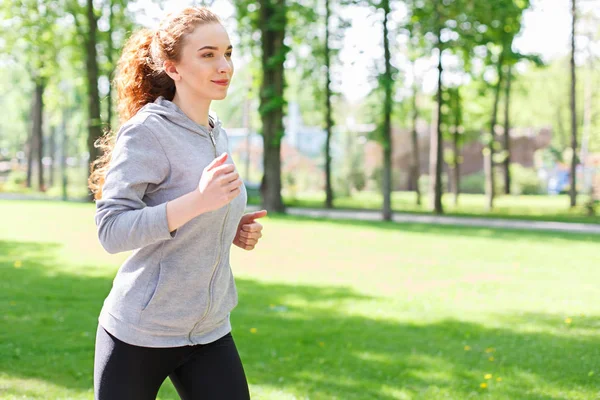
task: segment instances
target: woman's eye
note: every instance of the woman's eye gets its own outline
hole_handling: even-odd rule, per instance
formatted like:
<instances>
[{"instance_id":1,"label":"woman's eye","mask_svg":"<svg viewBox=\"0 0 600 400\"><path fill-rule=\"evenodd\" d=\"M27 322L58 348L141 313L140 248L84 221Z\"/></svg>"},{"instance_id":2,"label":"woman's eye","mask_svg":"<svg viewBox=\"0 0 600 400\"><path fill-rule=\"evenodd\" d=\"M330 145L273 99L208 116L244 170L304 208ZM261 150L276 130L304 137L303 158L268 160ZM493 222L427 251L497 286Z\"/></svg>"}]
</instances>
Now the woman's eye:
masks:
<instances>
[{"instance_id":1,"label":"woman's eye","mask_svg":"<svg viewBox=\"0 0 600 400\"><path fill-rule=\"evenodd\" d=\"M226 53L227 58L228 57L231 57L232 55L232 53L230 52L228 53Z\"/></svg>"},{"instance_id":2,"label":"woman's eye","mask_svg":"<svg viewBox=\"0 0 600 400\"><path fill-rule=\"evenodd\" d=\"M202 56L205 58L212 57L213 53L207 53Z\"/></svg>"}]
</instances>

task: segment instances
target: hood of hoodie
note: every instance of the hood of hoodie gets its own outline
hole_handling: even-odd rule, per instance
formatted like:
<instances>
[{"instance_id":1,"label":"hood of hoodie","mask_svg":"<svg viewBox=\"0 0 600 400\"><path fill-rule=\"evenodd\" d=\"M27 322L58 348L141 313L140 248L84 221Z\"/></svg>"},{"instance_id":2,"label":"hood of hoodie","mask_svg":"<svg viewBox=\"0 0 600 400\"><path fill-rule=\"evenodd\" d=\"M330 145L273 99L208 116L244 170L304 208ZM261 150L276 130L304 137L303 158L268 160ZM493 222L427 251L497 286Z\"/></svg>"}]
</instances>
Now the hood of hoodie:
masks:
<instances>
[{"instance_id":1,"label":"hood of hoodie","mask_svg":"<svg viewBox=\"0 0 600 400\"><path fill-rule=\"evenodd\" d=\"M160 116L181 127L191 132L209 137L211 131L208 127L198 124L192 120L174 103L164 98L163 96L159 96L153 103L146 104L137 114L148 113ZM209 123L213 125L212 132L215 139L219 137L221 129L221 122L215 112L209 109Z\"/></svg>"}]
</instances>

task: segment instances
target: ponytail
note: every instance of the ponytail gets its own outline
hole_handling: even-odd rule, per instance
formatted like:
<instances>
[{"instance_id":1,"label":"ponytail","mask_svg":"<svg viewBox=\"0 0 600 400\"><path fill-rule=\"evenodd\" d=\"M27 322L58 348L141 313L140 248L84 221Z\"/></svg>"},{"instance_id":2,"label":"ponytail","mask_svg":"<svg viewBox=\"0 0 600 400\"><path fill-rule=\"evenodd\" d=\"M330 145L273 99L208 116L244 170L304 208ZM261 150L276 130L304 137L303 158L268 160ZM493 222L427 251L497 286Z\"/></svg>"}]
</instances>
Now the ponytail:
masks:
<instances>
[{"instance_id":1,"label":"ponytail","mask_svg":"<svg viewBox=\"0 0 600 400\"><path fill-rule=\"evenodd\" d=\"M118 63L115 83L117 91L119 124L124 123L132 117L145 105L152 102L161 95L172 101L175 91L175 85L169 76L163 71L156 72L155 63L152 58L152 41L155 33L147 29L142 29L133 35L126 43ZM95 147L100 148L101 156L92 162L92 171L88 180L88 185L96 200L101 198L105 175L108 169L115 140L115 132L108 131L95 142Z\"/></svg>"}]
</instances>

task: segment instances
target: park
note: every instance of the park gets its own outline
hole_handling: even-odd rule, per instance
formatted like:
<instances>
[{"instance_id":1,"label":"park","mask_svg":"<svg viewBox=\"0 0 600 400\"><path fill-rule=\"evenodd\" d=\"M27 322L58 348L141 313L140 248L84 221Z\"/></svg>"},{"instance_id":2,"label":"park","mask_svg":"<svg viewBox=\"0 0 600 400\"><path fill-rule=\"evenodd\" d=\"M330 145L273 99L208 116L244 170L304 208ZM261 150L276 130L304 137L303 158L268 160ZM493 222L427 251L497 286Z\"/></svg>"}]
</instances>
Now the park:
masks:
<instances>
[{"instance_id":1,"label":"park","mask_svg":"<svg viewBox=\"0 0 600 400\"><path fill-rule=\"evenodd\" d=\"M184 7L206 6L220 16L235 50L214 62L233 62L236 68L226 97L212 101L206 147L217 156L218 145L228 154L243 185L244 212L269 211L260 221L261 236L255 248L236 245L241 224L228 256L217 255L215 267L232 271L238 301L228 316L252 399L285 400L342 400L395 399L586 400L600 398L600 253L600 102L596 88L600 82L600 0L544 0L352 1L215 0L207 2L49 1L2 3L0 72L2 117L0 125L0 399L95 399L95 343L101 310L128 263L147 246L109 252L102 240L101 208L125 203L130 213L161 209L153 195L167 193L178 159L166 151L169 177L144 182L143 198L118 204L133 191L117 191L109 172L102 192L94 192L91 177L104 150L98 139L115 137L125 123L119 96L119 59L132 32L155 26L164 15ZM163 238L143 239L162 253L181 242L200 221L222 221L220 241L233 203L198 212L173 228L172 205L187 195L167 195ZM177 400L182 395L170 379L163 380L156 399ZM162 221L138 217L120 238L137 237L141 222L157 230ZM134 151L116 147L111 168L118 168ZM135 171L158 173L162 160L154 159ZM205 180L210 169L188 172ZM168 133L152 143L167 143ZM215 269L208 283L209 302ZM202 192L203 180L192 192Z\"/></svg>"}]
</instances>

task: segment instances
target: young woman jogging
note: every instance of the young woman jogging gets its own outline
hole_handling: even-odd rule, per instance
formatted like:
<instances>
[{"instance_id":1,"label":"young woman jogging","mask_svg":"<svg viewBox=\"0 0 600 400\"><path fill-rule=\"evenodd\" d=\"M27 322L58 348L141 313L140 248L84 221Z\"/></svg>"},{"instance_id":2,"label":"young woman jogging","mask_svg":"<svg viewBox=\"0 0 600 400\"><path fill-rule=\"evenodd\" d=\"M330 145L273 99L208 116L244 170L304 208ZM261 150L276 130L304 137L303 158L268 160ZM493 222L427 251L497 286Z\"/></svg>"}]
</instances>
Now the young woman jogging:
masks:
<instances>
[{"instance_id":1,"label":"young woman jogging","mask_svg":"<svg viewBox=\"0 0 600 400\"><path fill-rule=\"evenodd\" d=\"M261 237L262 225L255 220L266 215L266 210L244 215L247 197L246 190L228 153L228 139L219 119L210 109L211 101L225 99L233 73L232 47L226 31L216 15L204 8L188 8L164 19L156 30L141 30L129 39L119 62L116 81L119 113L122 124L114 140L105 139L102 144L104 155L95 162L89 185L97 199L96 223L101 244L110 253L134 250L118 271L100 314L95 348L94 387L96 400L152 400L168 376L183 400L249 400L249 391L243 367L231 334L230 313L237 303L237 293L229 262L231 244L251 251Z\"/></svg>"}]
</instances>

